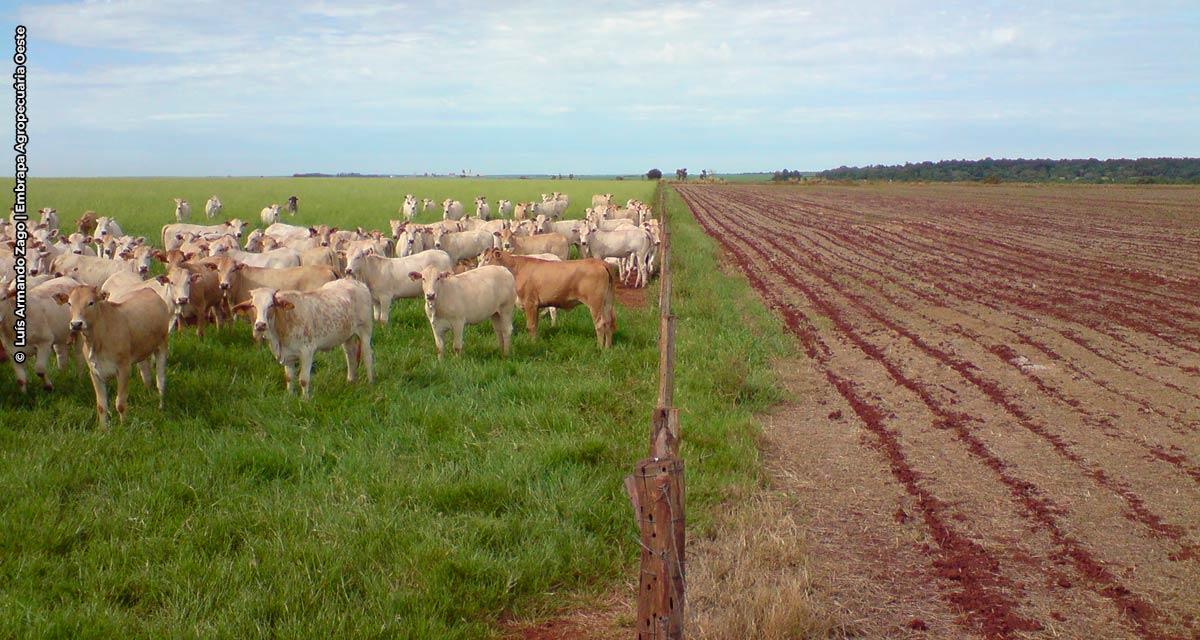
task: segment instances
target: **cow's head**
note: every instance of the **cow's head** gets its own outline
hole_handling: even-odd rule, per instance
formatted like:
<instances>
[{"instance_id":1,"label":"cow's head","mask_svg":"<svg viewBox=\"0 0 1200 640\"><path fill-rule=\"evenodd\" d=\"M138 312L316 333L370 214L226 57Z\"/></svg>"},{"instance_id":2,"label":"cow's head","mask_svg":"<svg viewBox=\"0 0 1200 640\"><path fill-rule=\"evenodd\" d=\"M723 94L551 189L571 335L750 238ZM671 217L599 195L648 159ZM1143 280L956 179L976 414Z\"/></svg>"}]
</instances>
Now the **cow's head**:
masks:
<instances>
[{"instance_id":1,"label":"cow's head","mask_svg":"<svg viewBox=\"0 0 1200 640\"><path fill-rule=\"evenodd\" d=\"M96 286L82 285L72 289L69 294L57 293L52 297L58 305L69 304L71 313L69 323L70 331L86 331L92 326L98 313L97 306L101 304L105 304L109 296L108 292L101 292Z\"/></svg>"}]
</instances>

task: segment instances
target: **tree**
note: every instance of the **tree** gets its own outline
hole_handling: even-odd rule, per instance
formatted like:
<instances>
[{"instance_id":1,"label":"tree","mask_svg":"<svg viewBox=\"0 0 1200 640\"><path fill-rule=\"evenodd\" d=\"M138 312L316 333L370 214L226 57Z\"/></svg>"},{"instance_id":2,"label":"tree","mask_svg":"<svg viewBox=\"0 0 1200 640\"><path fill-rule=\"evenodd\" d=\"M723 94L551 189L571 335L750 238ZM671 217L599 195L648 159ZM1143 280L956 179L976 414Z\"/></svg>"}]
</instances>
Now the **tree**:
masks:
<instances>
[{"instance_id":1,"label":"tree","mask_svg":"<svg viewBox=\"0 0 1200 640\"><path fill-rule=\"evenodd\" d=\"M677 180L686 181L687 177L687 168L676 169Z\"/></svg>"},{"instance_id":2,"label":"tree","mask_svg":"<svg viewBox=\"0 0 1200 640\"><path fill-rule=\"evenodd\" d=\"M658 180L662 178L662 171L656 168L653 168L647 172L646 176L648 180Z\"/></svg>"}]
</instances>

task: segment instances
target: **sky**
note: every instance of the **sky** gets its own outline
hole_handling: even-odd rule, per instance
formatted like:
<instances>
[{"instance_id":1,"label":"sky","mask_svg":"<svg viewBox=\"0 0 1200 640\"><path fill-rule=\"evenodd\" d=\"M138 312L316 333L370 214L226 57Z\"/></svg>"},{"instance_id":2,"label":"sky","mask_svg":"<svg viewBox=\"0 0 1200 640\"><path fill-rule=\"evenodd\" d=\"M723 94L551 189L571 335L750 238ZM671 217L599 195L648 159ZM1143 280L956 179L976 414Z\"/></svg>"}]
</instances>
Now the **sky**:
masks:
<instances>
[{"instance_id":1,"label":"sky","mask_svg":"<svg viewBox=\"0 0 1200 640\"><path fill-rule=\"evenodd\" d=\"M296 172L531 174L633 174L650 170L729 173L962 159L1200 157L1200 2L1090 0L1042 2L815 1L563 2L479 2L91 0L0 4L0 19L28 27L29 164L33 176L158 176L289 175Z\"/></svg>"}]
</instances>

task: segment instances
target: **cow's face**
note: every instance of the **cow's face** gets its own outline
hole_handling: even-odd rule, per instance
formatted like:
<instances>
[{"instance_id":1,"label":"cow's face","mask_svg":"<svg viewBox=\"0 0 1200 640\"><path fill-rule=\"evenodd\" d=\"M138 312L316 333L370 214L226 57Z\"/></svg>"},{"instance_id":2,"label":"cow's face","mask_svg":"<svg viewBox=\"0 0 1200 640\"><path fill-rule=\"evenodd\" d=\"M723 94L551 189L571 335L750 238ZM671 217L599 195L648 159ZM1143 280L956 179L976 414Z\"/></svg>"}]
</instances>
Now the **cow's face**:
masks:
<instances>
[{"instance_id":1,"label":"cow's face","mask_svg":"<svg viewBox=\"0 0 1200 640\"><path fill-rule=\"evenodd\" d=\"M353 276L361 273L367 256L375 252L372 247L354 247L346 257L346 263L345 274Z\"/></svg>"},{"instance_id":2,"label":"cow's face","mask_svg":"<svg viewBox=\"0 0 1200 640\"><path fill-rule=\"evenodd\" d=\"M96 306L108 298L107 292L101 292L94 286L83 285L73 288L69 295L57 294L53 297L58 304L69 304L71 313L69 322L69 326L72 331L86 331L91 327L98 312Z\"/></svg>"},{"instance_id":3,"label":"cow's face","mask_svg":"<svg viewBox=\"0 0 1200 640\"><path fill-rule=\"evenodd\" d=\"M270 288L256 288L250 292L251 298L249 305L253 308L254 312L253 329L255 334L262 334L268 330L270 322L271 311L276 306L277 302L276 295L278 290Z\"/></svg>"},{"instance_id":4,"label":"cow's face","mask_svg":"<svg viewBox=\"0 0 1200 640\"><path fill-rule=\"evenodd\" d=\"M167 276L170 294L175 303L181 307L189 302L192 284L199 281L203 277L199 274L194 274L181 267L176 266L169 268Z\"/></svg>"},{"instance_id":5,"label":"cow's face","mask_svg":"<svg viewBox=\"0 0 1200 640\"><path fill-rule=\"evenodd\" d=\"M427 316L432 317L436 310L436 304L443 280L453 274L449 272L441 272L434 266L431 265L426 267L420 272L409 272L410 279L421 281L425 307Z\"/></svg>"}]
</instances>

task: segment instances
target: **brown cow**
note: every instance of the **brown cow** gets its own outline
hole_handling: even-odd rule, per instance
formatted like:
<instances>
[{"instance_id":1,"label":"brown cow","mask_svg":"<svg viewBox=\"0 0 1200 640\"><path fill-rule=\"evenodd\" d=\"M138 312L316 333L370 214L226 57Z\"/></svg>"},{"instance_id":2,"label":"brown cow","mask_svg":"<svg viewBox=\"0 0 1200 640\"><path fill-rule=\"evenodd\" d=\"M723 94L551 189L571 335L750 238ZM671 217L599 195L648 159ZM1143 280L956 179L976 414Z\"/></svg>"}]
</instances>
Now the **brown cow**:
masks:
<instances>
[{"instance_id":1,"label":"brown cow","mask_svg":"<svg viewBox=\"0 0 1200 640\"><path fill-rule=\"evenodd\" d=\"M137 364L147 386L151 386L150 357L155 358L157 387L160 398L159 407L163 408L167 352L167 339L170 317L167 306L154 291L142 289L119 303L112 302L94 286L82 285L71 290L70 294L56 293L53 299L59 304L69 304L71 311L69 327L83 336L83 351L95 391L98 416L101 428L107 427L108 400L107 383L115 376L117 380L117 410L123 424L125 416L128 377L131 365Z\"/></svg>"},{"instance_id":2,"label":"brown cow","mask_svg":"<svg viewBox=\"0 0 1200 640\"><path fill-rule=\"evenodd\" d=\"M614 305L616 275L603 260L587 259L556 262L521 256L515 256L508 252L493 248L484 252L481 264L505 266L514 274L519 306L525 311L528 334L536 340L539 308L550 307L570 309L582 303L588 307L591 313L600 349L611 347L616 324Z\"/></svg>"}]
</instances>

